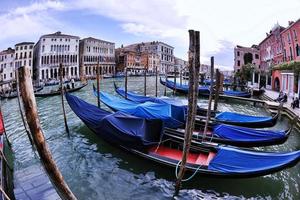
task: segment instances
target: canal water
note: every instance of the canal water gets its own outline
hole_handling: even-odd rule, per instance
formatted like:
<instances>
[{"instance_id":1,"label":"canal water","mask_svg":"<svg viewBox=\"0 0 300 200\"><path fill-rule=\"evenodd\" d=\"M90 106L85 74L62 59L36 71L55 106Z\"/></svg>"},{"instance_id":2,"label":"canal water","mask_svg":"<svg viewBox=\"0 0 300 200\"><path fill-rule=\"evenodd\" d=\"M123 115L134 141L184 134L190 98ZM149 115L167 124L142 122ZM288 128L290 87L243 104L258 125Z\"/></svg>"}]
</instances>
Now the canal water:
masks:
<instances>
[{"instance_id":1,"label":"canal water","mask_svg":"<svg viewBox=\"0 0 300 200\"><path fill-rule=\"evenodd\" d=\"M70 136L65 132L61 107L60 96L45 98L38 98L37 101L42 128L54 158L66 181L78 199L92 199L96 200L109 199L169 199L173 196L174 188L175 173L173 169L167 168L127 153L101 140L92 133L72 111L66 102L66 108L68 123L70 130ZM225 179L205 178L198 175L188 182L184 183L178 199L214 199L218 198L239 199L249 198L254 199L300 199L300 163L294 167L268 176L246 179ZM34 167L39 163L35 157L23 127L17 104L17 99L2 101L3 112L7 133L13 145L15 170L23 169L30 166ZM255 107L250 103L231 101L220 102L218 110L227 111L234 111L254 115L269 115L263 108ZM295 129L291 134L287 142L281 145L259 148L262 150L282 152L283 151L291 151L300 149L300 134ZM93 104L98 104L92 93L92 80L88 86L73 94ZM128 83L128 90L143 93L143 77L131 77ZM113 93L113 79L103 79L101 83L101 90ZM155 95L155 77L147 77L147 94ZM282 117L273 129L287 129L289 125L288 119ZM117 85L123 86L124 79L116 79ZM199 99L199 104L207 105L207 99ZM163 95L164 87L159 84L159 94ZM167 95L171 97L172 91L168 90Z\"/></svg>"}]
</instances>

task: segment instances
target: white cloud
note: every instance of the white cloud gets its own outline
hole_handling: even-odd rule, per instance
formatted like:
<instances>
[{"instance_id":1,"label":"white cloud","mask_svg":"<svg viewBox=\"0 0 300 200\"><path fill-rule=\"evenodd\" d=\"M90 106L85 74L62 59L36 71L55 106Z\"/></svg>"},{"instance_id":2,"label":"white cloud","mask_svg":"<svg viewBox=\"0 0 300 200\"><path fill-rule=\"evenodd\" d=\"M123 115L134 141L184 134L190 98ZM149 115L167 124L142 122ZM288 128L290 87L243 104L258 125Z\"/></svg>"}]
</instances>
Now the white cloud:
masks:
<instances>
[{"instance_id":1,"label":"white cloud","mask_svg":"<svg viewBox=\"0 0 300 200\"><path fill-rule=\"evenodd\" d=\"M5 41L13 39L16 42L14 43L21 42L17 40L32 40L32 38L37 38L41 35L48 32L52 32L56 29L53 27L60 27L63 25L54 18L48 14L47 10L61 10L65 7L60 2L52 1L42 1L44 2L34 3L27 6L19 7L10 11L10 12L0 15L1 32L0 37L0 41L2 44L6 44Z\"/></svg>"}]
</instances>

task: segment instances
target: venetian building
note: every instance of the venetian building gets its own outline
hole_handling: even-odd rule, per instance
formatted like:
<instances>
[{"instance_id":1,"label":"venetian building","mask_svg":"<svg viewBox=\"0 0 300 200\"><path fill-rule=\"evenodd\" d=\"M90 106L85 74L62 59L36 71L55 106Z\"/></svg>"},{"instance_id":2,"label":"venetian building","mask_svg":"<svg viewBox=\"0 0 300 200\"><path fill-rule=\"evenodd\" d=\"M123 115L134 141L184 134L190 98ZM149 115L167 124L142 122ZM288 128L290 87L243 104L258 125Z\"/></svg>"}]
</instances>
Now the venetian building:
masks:
<instances>
[{"instance_id":1,"label":"venetian building","mask_svg":"<svg viewBox=\"0 0 300 200\"><path fill-rule=\"evenodd\" d=\"M4 50L0 52L0 80L1 90L9 89L11 82L15 79L14 57L15 50L11 48L6 49L8 50Z\"/></svg>"},{"instance_id":2,"label":"venetian building","mask_svg":"<svg viewBox=\"0 0 300 200\"><path fill-rule=\"evenodd\" d=\"M36 72L37 70L39 80L45 81L54 80L59 80L59 64L62 62L64 75L65 79L79 79L79 37L77 36L62 34L60 31L55 33L41 36L38 42L34 48L34 68Z\"/></svg>"},{"instance_id":3,"label":"venetian building","mask_svg":"<svg viewBox=\"0 0 300 200\"><path fill-rule=\"evenodd\" d=\"M33 78L34 75L33 70L33 60L34 46L34 42L23 42L15 45L15 53L14 64L16 69L18 69L20 67L28 67Z\"/></svg>"},{"instance_id":4,"label":"venetian building","mask_svg":"<svg viewBox=\"0 0 300 200\"><path fill-rule=\"evenodd\" d=\"M82 65L83 74L84 74L89 78L94 78L96 75L96 68L99 60L100 72L100 74L108 74L112 75L115 74L115 44L111 42L106 41L90 37L81 40L79 45L80 47L80 65Z\"/></svg>"}]
</instances>

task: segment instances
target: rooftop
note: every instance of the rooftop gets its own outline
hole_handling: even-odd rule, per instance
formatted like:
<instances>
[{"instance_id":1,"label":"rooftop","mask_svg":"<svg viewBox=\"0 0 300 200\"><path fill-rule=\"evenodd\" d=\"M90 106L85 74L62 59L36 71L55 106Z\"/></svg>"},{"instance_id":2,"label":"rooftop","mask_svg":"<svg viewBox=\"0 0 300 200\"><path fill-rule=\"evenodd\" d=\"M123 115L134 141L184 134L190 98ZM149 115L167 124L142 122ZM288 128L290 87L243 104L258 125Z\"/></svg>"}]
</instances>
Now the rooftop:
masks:
<instances>
[{"instance_id":1,"label":"rooftop","mask_svg":"<svg viewBox=\"0 0 300 200\"><path fill-rule=\"evenodd\" d=\"M82 39L82 41L86 40L90 40L95 41L108 43L114 45L112 44L116 44L115 43L103 40L94 38L93 37L90 37Z\"/></svg>"},{"instance_id":2,"label":"rooftop","mask_svg":"<svg viewBox=\"0 0 300 200\"><path fill-rule=\"evenodd\" d=\"M74 36L65 34L63 34L59 31L51 34L42 35L41 38L46 37L68 37L78 39L80 38L78 36Z\"/></svg>"},{"instance_id":3,"label":"rooftop","mask_svg":"<svg viewBox=\"0 0 300 200\"><path fill-rule=\"evenodd\" d=\"M14 46L28 45L31 45L32 44L33 46L34 42L20 42L22 43L18 43Z\"/></svg>"}]
</instances>

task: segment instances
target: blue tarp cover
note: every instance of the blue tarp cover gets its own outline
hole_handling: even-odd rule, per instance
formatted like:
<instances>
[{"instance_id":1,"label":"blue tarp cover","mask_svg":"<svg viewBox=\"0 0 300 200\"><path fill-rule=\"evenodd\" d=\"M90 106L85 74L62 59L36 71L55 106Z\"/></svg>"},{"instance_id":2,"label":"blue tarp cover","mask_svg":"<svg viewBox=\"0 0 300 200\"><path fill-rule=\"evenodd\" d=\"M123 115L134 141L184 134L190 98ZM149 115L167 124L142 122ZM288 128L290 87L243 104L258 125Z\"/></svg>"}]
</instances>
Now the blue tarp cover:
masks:
<instances>
[{"instance_id":1,"label":"blue tarp cover","mask_svg":"<svg viewBox=\"0 0 300 200\"><path fill-rule=\"evenodd\" d=\"M285 137L285 131L280 131L264 130L260 130L242 127L229 125L222 124L218 124L213 127L213 133L217 135L218 137L231 140L247 142L257 142L268 141L277 140L281 139Z\"/></svg>"},{"instance_id":2,"label":"blue tarp cover","mask_svg":"<svg viewBox=\"0 0 300 200\"><path fill-rule=\"evenodd\" d=\"M142 148L146 146L153 145L158 143L161 136L162 128L162 120L148 120L141 118L129 115L125 113L121 112L111 113L86 102L82 100L75 96L66 93L66 98L71 108L78 117L93 131L104 139L110 142L120 144L118 145L128 146L136 148Z\"/></svg>"},{"instance_id":3,"label":"blue tarp cover","mask_svg":"<svg viewBox=\"0 0 300 200\"><path fill-rule=\"evenodd\" d=\"M257 173L267 171L271 169L275 169L280 167L285 166L290 163L300 159L300 151L298 151L287 153L270 153L264 152L248 151L230 147L220 147L219 151L209 164L208 169L220 172L227 173Z\"/></svg>"},{"instance_id":4,"label":"blue tarp cover","mask_svg":"<svg viewBox=\"0 0 300 200\"><path fill-rule=\"evenodd\" d=\"M230 96L248 96L251 94L248 92L238 91L228 90L223 92L225 93L223 94Z\"/></svg>"},{"instance_id":5,"label":"blue tarp cover","mask_svg":"<svg viewBox=\"0 0 300 200\"><path fill-rule=\"evenodd\" d=\"M164 122L164 126L171 128L178 128L183 126L184 124L183 118L185 117L180 110L172 110L171 105L167 104L162 104L150 102L140 103L136 103L125 99L121 99L109 94L104 92L100 92L100 100L109 107L116 111L122 111L129 114L147 119L160 119ZM96 91L94 91L95 96L98 96Z\"/></svg>"},{"instance_id":6,"label":"blue tarp cover","mask_svg":"<svg viewBox=\"0 0 300 200\"><path fill-rule=\"evenodd\" d=\"M259 122L268 121L272 120L272 117L271 117L253 116L236 113L230 112L222 112L218 114L217 114L215 118L218 120L222 121L239 122Z\"/></svg>"},{"instance_id":7,"label":"blue tarp cover","mask_svg":"<svg viewBox=\"0 0 300 200\"><path fill-rule=\"evenodd\" d=\"M167 80L164 82L168 88L175 89L176 86L176 89L184 91L185 91L187 94L189 90L189 86L185 84L176 83L176 85L173 81ZM199 86L198 88L198 92L201 94L208 94L210 93L209 86ZM162 79L161 81L163 82Z\"/></svg>"}]
</instances>

